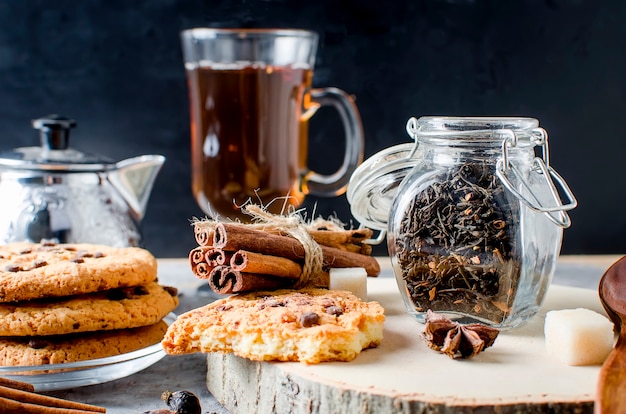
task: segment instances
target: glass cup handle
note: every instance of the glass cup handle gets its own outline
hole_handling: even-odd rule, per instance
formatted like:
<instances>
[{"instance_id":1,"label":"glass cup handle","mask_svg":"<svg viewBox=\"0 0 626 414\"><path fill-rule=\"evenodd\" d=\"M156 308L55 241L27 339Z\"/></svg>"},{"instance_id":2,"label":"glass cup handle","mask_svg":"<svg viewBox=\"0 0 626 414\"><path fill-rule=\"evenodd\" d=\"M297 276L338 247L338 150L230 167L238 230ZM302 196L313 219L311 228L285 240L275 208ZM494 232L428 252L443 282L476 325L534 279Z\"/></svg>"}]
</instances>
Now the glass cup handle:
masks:
<instances>
[{"instance_id":1,"label":"glass cup handle","mask_svg":"<svg viewBox=\"0 0 626 414\"><path fill-rule=\"evenodd\" d=\"M350 177L358 165L363 161L364 143L364 137L363 128L359 112L353 99L345 92L336 88L318 88L310 90L310 96L313 103L312 112L304 113L305 117L312 116L317 109L322 106L333 106L338 112L344 127L346 148L342 165L335 173L328 175L323 175L313 171L308 171L304 174L301 185L303 193L320 196L335 196L343 194L346 190Z\"/></svg>"}]
</instances>

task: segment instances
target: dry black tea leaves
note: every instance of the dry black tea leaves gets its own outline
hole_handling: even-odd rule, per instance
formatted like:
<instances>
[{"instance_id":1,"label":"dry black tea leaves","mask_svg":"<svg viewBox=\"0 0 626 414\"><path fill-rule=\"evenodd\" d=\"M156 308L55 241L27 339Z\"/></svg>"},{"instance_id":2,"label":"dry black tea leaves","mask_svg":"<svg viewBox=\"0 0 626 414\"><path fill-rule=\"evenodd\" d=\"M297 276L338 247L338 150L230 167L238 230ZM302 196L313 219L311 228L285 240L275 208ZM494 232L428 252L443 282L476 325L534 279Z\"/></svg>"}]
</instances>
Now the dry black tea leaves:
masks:
<instances>
[{"instance_id":1,"label":"dry black tea leaves","mask_svg":"<svg viewBox=\"0 0 626 414\"><path fill-rule=\"evenodd\" d=\"M464 325L453 321L446 317L429 310L426 314L424 331L422 337L430 348L447 355L451 358L456 359L464 359L471 358L493 345L499 333L498 329L477 323Z\"/></svg>"},{"instance_id":2,"label":"dry black tea leaves","mask_svg":"<svg viewBox=\"0 0 626 414\"><path fill-rule=\"evenodd\" d=\"M450 168L442 179L432 183L416 194L404 213L395 240L396 254L408 294L419 313L430 309L436 311L453 311L497 324L505 320L509 313L515 296L521 268L521 264L514 254L515 235L514 228L519 225L519 207L494 174L493 166L474 162Z\"/></svg>"}]
</instances>

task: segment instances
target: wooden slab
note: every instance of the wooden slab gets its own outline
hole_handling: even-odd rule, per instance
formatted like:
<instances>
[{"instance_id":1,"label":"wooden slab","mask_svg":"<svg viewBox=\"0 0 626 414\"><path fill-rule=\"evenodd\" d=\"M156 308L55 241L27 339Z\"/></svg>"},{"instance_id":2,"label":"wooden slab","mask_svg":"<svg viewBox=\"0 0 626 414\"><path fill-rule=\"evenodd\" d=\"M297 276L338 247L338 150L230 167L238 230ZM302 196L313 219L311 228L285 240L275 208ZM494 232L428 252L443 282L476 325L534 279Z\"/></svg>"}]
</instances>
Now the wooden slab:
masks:
<instances>
[{"instance_id":1,"label":"wooden slab","mask_svg":"<svg viewBox=\"0 0 626 414\"><path fill-rule=\"evenodd\" d=\"M380 347L362 352L354 361L347 363L325 363L309 366L298 363L280 363L254 362L231 355L207 354L207 388L232 414L259 412L305 414L316 413L470 413L517 413L534 412L567 413L592 413L599 366L571 367L562 365L546 354L542 327L548 310L583 307L604 313L595 290L552 285L541 312L523 327L500 334L493 347L470 360L453 360L428 348L419 337L423 326L406 313L393 277L368 279L369 300L378 300L386 308L385 336Z\"/></svg>"}]
</instances>

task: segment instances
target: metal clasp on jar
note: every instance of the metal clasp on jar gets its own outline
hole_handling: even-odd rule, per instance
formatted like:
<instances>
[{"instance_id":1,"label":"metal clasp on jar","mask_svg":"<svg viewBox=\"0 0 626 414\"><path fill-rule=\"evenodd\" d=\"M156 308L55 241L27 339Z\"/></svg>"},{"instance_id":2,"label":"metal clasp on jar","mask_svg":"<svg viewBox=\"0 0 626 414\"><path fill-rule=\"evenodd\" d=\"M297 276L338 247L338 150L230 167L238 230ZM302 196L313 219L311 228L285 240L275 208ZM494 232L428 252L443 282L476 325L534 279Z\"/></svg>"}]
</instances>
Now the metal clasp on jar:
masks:
<instances>
[{"instance_id":1,"label":"metal clasp on jar","mask_svg":"<svg viewBox=\"0 0 626 414\"><path fill-rule=\"evenodd\" d=\"M506 188L510 191L527 206L534 211L545 213L550 220L560 227L567 228L572 224L567 211L577 207L577 201L564 179L550 166L548 141L547 132L542 128L534 128L531 132L531 141L541 149L541 155L533 158L530 174L535 174L534 178L538 179L531 183L533 176L529 175L529 179L525 179L524 174L510 161L509 150L517 145L517 136L514 130L500 130L506 136L502 143L502 156L496 163L496 174ZM514 180L518 185L513 184Z\"/></svg>"}]
</instances>

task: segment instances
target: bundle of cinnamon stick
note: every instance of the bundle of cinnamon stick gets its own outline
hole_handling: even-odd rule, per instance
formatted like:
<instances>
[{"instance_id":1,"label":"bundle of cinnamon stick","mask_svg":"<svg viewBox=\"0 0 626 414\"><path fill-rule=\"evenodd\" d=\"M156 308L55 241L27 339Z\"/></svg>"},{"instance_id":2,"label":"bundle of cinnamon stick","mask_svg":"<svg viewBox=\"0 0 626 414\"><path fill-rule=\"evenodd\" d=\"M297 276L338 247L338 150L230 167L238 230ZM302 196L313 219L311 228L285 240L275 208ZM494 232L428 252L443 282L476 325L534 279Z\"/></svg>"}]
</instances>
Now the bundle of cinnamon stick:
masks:
<instances>
[{"instance_id":1,"label":"bundle of cinnamon stick","mask_svg":"<svg viewBox=\"0 0 626 414\"><path fill-rule=\"evenodd\" d=\"M0 413L31 414L82 414L105 413L106 409L103 407L71 401L35 393L32 385L28 383L4 378L0 377Z\"/></svg>"},{"instance_id":2,"label":"bundle of cinnamon stick","mask_svg":"<svg viewBox=\"0 0 626 414\"><path fill-rule=\"evenodd\" d=\"M207 281L212 290L220 294L226 294L260 290L271 290L294 287L329 287L328 269L332 268L363 267L369 276L378 276L380 269L379 263L371 255L371 245L363 242L373 237L370 229L347 230L319 221L314 225L307 226L306 231L321 250L324 263L303 281L303 267L307 250L301 241L284 231L271 226L266 227L241 223L229 223L209 221L197 221L194 225L194 233L198 247L190 251L189 258L192 271L199 278Z\"/></svg>"}]
</instances>

